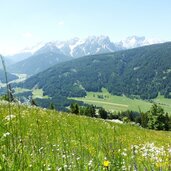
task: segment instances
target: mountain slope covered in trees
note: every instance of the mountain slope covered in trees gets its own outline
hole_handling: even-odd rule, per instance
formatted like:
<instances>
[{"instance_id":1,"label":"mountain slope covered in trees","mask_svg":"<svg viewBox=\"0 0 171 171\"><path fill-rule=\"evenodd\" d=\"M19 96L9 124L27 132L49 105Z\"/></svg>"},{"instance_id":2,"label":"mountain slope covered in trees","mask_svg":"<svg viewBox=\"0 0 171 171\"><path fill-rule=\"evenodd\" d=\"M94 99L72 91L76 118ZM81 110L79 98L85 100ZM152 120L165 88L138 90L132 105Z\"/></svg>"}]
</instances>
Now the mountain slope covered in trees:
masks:
<instances>
[{"instance_id":1,"label":"mountain slope covered in trees","mask_svg":"<svg viewBox=\"0 0 171 171\"><path fill-rule=\"evenodd\" d=\"M58 96L67 97L74 97L85 96L87 91L100 91L102 87L107 88L110 93L117 95L135 96L144 99L149 99L157 97L158 93L162 94L166 97L170 97L171 87L171 43L164 43L162 44L158 44L112 53L90 56L89 56L63 63L62 65L57 65L46 70L28 79L21 85L28 88L32 88L36 86L43 89L44 93L54 98L58 98Z\"/></svg>"}]
</instances>

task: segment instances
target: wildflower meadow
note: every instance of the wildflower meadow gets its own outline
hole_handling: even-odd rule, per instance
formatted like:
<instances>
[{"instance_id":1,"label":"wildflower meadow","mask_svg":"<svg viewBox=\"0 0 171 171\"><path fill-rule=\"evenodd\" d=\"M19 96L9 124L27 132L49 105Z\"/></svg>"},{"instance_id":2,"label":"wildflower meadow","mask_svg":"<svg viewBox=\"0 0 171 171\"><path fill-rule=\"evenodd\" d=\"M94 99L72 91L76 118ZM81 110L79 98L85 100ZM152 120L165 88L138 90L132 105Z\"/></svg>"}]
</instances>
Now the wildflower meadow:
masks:
<instances>
[{"instance_id":1,"label":"wildflower meadow","mask_svg":"<svg viewBox=\"0 0 171 171\"><path fill-rule=\"evenodd\" d=\"M135 125L115 123L100 119L81 116L44 109L18 104L20 103L14 104L10 103L10 109L8 102L0 102L0 170L5 171L46 171L50 170L55 171L103 171L101 170L116 171L167 171L171 171L171 132L157 131L144 129Z\"/></svg>"}]
</instances>

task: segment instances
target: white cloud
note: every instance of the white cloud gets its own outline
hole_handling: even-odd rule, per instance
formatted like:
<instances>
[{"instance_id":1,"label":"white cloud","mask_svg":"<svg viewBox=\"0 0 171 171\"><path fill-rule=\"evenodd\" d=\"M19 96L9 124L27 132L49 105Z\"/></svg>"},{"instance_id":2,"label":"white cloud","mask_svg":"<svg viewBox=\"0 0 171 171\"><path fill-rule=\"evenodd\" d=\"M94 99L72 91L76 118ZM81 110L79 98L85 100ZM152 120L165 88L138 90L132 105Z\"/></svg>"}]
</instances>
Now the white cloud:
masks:
<instances>
[{"instance_id":1,"label":"white cloud","mask_svg":"<svg viewBox=\"0 0 171 171\"><path fill-rule=\"evenodd\" d=\"M31 32L26 32L22 34L22 38L23 37L27 39L29 39L33 37L33 36Z\"/></svg>"},{"instance_id":2,"label":"white cloud","mask_svg":"<svg viewBox=\"0 0 171 171\"><path fill-rule=\"evenodd\" d=\"M59 21L58 24L58 26L63 26L64 25L64 21Z\"/></svg>"}]
</instances>

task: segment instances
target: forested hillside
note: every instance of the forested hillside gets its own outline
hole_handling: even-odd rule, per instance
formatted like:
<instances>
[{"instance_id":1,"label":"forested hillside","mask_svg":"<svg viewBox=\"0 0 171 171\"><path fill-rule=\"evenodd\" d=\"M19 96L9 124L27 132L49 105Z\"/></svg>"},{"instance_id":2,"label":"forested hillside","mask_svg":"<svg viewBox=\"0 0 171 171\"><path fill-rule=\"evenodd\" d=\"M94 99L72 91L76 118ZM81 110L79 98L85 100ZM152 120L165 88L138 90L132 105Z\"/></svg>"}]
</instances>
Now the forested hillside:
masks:
<instances>
[{"instance_id":1,"label":"forested hillside","mask_svg":"<svg viewBox=\"0 0 171 171\"><path fill-rule=\"evenodd\" d=\"M66 97L74 97L85 96L87 91L100 91L102 87L107 88L110 93L117 95L136 96L137 98L148 99L157 97L158 93L162 94L166 97L170 97L171 88L171 43L162 43L164 44L159 44L143 47L113 53L90 56L85 57L67 62L57 65L26 80L24 84L20 85L28 88L32 88L36 85L38 87L43 89L45 94L51 97L56 98L59 96Z\"/></svg>"}]
</instances>

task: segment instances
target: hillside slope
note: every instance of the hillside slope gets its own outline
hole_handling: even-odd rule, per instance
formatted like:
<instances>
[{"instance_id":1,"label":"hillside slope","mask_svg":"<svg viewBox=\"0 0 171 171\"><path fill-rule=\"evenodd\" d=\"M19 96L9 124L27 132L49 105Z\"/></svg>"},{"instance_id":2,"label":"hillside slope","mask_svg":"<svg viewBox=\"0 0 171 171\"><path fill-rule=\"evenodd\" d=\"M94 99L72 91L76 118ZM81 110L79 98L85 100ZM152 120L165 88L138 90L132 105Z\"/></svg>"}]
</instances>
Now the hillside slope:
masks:
<instances>
[{"instance_id":1,"label":"hillside slope","mask_svg":"<svg viewBox=\"0 0 171 171\"><path fill-rule=\"evenodd\" d=\"M58 63L72 59L69 57L65 56L65 55L52 52L49 52L45 53L38 53L30 57L15 64L8 67L8 70L11 72L22 74L25 73L23 74L33 75L46 69Z\"/></svg>"},{"instance_id":2,"label":"hillside slope","mask_svg":"<svg viewBox=\"0 0 171 171\"><path fill-rule=\"evenodd\" d=\"M66 170L81 171L88 170L99 171L106 170L107 165L109 170L133 170L134 166L139 170L162 170L169 171L170 165L169 161L170 157L170 151L171 133L169 132L146 130L137 126L133 126L128 124L118 124L95 118L88 118L65 113L58 112L51 110L47 110L34 107L11 104L11 113L9 113L8 104L0 102L1 113L0 118L1 125L0 130L0 166L1 170L23 170L27 171L32 170Z\"/></svg>"},{"instance_id":3,"label":"hillside slope","mask_svg":"<svg viewBox=\"0 0 171 171\"><path fill-rule=\"evenodd\" d=\"M119 95L136 96L145 99L155 98L159 92L166 97L170 97L171 87L171 43L162 43L164 44L159 44L128 50L113 53L89 56L74 60L52 67L47 70L32 77L25 81L24 86L28 88L32 88L36 85L38 87L43 89L44 93L52 97L59 96L70 97L74 97L85 96L87 91L100 91L102 87L106 88L111 93L115 95Z\"/></svg>"},{"instance_id":4,"label":"hillside slope","mask_svg":"<svg viewBox=\"0 0 171 171\"><path fill-rule=\"evenodd\" d=\"M5 83L6 82L5 78L5 74L3 70L0 69L0 82ZM17 79L18 77L10 73L7 73L8 81L11 81Z\"/></svg>"}]
</instances>

